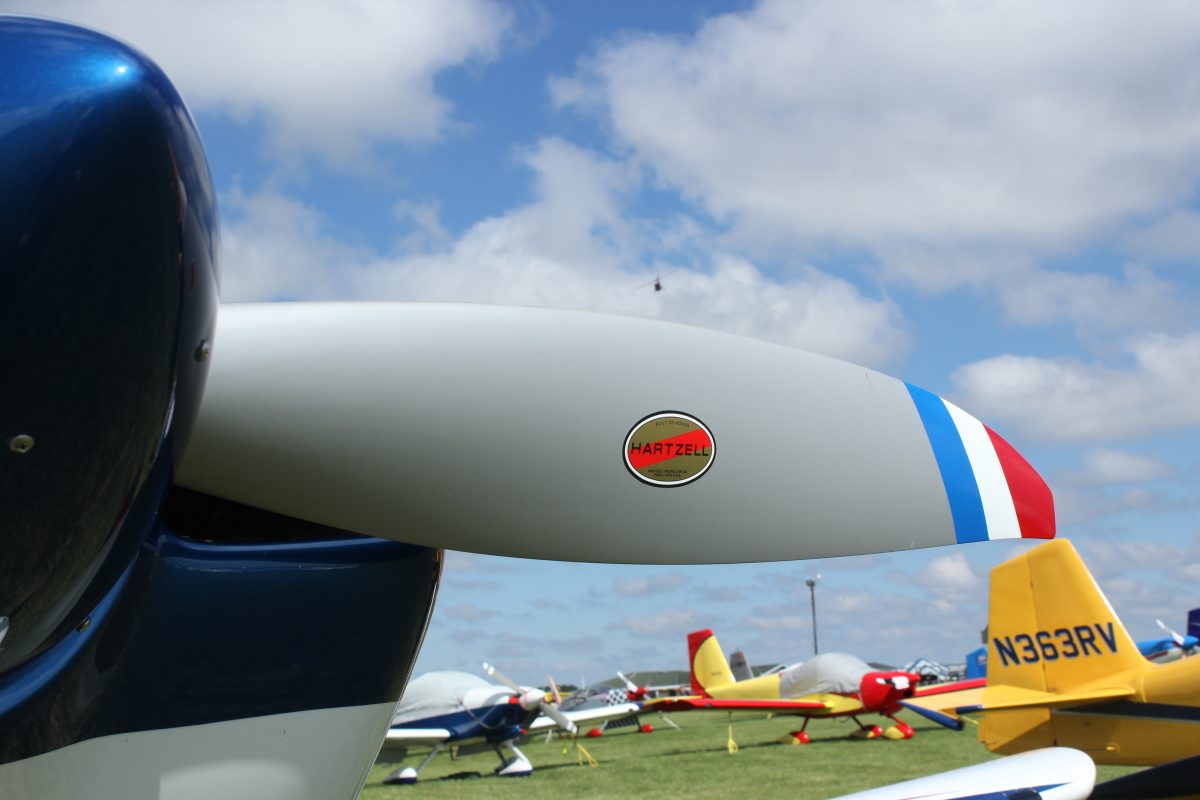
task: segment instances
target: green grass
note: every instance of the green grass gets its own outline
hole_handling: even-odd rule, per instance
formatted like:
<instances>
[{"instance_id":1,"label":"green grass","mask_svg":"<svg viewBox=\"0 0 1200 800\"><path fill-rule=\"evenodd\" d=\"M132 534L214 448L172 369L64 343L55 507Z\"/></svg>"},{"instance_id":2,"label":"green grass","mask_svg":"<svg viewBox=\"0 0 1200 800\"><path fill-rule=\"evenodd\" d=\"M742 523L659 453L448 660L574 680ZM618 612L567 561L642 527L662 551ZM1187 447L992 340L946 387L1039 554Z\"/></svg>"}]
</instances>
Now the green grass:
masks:
<instances>
[{"instance_id":1,"label":"green grass","mask_svg":"<svg viewBox=\"0 0 1200 800\"><path fill-rule=\"evenodd\" d=\"M422 771L418 786L386 787L380 782L396 765L375 765L359 800L412 800L416 798L472 798L533 800L577 796L592 798L721 798L817 800L985 761L993 757L976 740L973 728L957 733L909 716L908 720L917 732L912 740L849 740L854 724L846 719L814 720L809 726L812 744L797 746L776 743L787 731L799 727L799 720L744 714L693 713L671 715L682 730L674 731L653 714L642 717L657 728L652 734L641 734L628 727L582 742L600 767L580 766L573 746L564 756L562 740L546 743L543 734L520 746L535 767L530 778L498 778L492 773L499 760L492 751L452 759L443 751ZM739 751L732 755L726 751L727 731L731 719ZM1099 781L1132 771L1128 768L1100 767ZM405 765L416 766L429 748L413 751ZM478 773L479 779L452 779L447 775Z\"/></svg>"}]
</instances>

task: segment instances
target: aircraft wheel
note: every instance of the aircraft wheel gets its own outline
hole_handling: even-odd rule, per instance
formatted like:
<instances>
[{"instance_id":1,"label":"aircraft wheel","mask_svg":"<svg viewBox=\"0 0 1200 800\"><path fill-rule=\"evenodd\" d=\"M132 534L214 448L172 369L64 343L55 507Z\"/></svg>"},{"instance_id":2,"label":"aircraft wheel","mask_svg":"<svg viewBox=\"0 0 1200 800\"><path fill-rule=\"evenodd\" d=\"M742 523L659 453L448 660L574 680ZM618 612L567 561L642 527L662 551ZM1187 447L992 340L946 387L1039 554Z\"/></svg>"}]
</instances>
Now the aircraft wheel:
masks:
<instances>
[{"instance_id":1,"label":"aircraft wheel","mask_svg":"<svg viewBox=\"0 0 1200 800\"><path fill-rule=\"evenodd\" d=\"M532 771L532 764L526 759L518 757L510 760L504 766L497 768L496 772L499 776L506 777L527 777L531 775Z\"/></svg>"},{"instance_id":2,"label":"aircraft wheel","mask_svg":"<svg viewBox=\"0 0 1200 800\"><path fill-rule=\"evenodd\" d=\"M407 785L416 783L418 776L417 770L411 767L407 767L395 771L389 775L383 780L383 784L388 785Z\"/></svg>"}]
</instances>

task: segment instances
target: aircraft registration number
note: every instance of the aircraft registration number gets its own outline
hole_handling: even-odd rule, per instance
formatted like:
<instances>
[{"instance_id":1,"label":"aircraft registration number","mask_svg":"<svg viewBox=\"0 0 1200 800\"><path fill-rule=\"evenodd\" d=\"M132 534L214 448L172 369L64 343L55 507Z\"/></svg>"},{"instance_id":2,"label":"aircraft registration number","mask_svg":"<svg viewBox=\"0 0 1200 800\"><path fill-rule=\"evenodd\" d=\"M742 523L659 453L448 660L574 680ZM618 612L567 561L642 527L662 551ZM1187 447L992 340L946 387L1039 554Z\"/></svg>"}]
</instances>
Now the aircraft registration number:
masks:
<instances>
[{"instance_id":1,"label":"aircraft registration number","mask_svg":"<svg viewBox=\"0 0 1200 800\"><path fill-rule=\"evenodd\" d=\"M1013 636L993 637L992 642L1003 666L1034 663L1041 661L1053 661L1060 658L1073 659L1079 657L1099 656L1118 652L1113 622L1102 625L1098 623L1058 628L1052 631L1043 630L1032 633L1021 633Z\"/></svg>"}]
</instances>

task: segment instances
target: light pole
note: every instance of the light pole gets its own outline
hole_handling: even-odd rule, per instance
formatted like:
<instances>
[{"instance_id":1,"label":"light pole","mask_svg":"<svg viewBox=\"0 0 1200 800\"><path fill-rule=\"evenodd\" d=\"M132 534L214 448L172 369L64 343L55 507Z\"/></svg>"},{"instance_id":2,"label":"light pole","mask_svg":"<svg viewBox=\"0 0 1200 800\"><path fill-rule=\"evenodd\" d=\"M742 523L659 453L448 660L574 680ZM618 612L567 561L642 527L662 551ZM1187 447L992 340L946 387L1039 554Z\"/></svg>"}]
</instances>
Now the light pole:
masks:
<instances>
[{"instance_id":1,"label":"light pole","mask_svg":"<svg viewBox=\"0 0 1200 800\"><path fill-rule=\"evenodd\" d=\"M815 606L815 586L822 576L818 573L814 578L806 579L806 584L810 591L810 598L812 618L814 655L819 654L817 631L817 620Z\"/></svg>"}]
</instances>

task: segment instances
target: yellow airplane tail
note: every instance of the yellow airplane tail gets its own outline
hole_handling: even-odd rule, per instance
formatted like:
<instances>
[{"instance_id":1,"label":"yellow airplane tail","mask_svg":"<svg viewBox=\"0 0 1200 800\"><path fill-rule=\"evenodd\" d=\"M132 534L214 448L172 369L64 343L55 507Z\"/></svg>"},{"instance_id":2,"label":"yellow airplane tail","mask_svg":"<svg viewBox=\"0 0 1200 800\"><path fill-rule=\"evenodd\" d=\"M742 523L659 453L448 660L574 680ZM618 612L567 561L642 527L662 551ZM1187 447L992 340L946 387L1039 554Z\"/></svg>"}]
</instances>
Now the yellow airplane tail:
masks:
<instances>
[{"instance_id":1,"label":"yellow airplane tail","mask_svg":"<svg viewBox=\"0 0 1200 800\"><path fill-rule=\"evenodd\" d=\"M711 629L704 629L688 634L689 659L691 674L692 691L697 694L707 694L708 690L735 683L733 674L724 653Z\"/></svg>"},{"instance_id":2,"label":"yellow airplane tail","mask_svg":"<svg viewBox=\"0 0 1200 800\"><path fill-rule=\"evenodd\" d=\"M988 682L1043 692L1064 693L1131 668L1144 668L1148 665L1071 543L1063 538L1046 543L992 569L989 607Z\"/></svg>"},{"instance_id":3,"label":"yellow airplane tail","mask_svg":"<svg viewBox=\"0 0 1200 800\"><path fill-rule=\"evenodd\" d=\"M1055 744L1052 707L1130 696L1133 673L1149 670L1150 664L1143 657L1069 540L1058 539L1039 546L992 569L989 609L987 682L981 709L987 710L980 725L979 738L994 752L1008 753Z\"/></svg>"}]
</instances>

